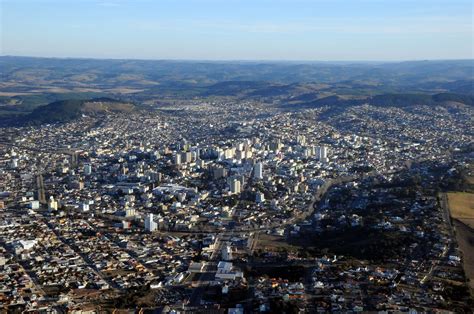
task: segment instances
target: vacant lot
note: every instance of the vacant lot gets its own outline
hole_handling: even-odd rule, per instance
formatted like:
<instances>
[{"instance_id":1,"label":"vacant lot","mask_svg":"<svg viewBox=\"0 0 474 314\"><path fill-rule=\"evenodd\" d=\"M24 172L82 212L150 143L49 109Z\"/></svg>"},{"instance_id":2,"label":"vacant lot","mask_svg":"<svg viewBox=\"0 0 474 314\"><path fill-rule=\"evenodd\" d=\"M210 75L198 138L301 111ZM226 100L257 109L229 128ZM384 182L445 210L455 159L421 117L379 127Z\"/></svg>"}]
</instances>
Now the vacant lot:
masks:
<instances>
[{"instance_id":1,"label":"vacant lot","mask_svg":"<svg viewBox=\"0 0 474 314\"><path fill-rule=\"evenodd\" d=\"M474 230L465 224L458 221L453 221L456 229L456 237L460 248L463 253L463 260L466 277L470 279L468 283L470 287L472 296L474 296Z\"/></svg>"},{"instance_id":2,"label":"vacant lot","mask_svg":"<svg viewBox=\"0 0 474 314\"><path fill-rule=\"evenodd\" d=\"M300 246L290 244L286 241L285 237L281 236L272 235L264 234L260 234L258 238L258 242L255 246L256 249L260 249L264 251L278 251L283 250L292 251L296 251L302 247L298 247Z\"/></svg>"},{"instance_id":3,"label":"vacant lot","mask_svg":"<svg viewBox=\"0 0 474 314\"><path fill-rule=\"evenodd\" d=\"M458 192L448 193L448 198L449 206L452 218L459 219L468 224L469 220L474 220L474 193ZM463 221L466 219L467 221Z\"/></svg>"},{"instance_id":4,"label":"vacant lot","mask_svg":"<svg viewBox=\"0 0 474 314\"><path fill-rule=\"evenodd\" d=\"M456 231L456 237L460 248L463 253L463 261L466 277L469 278L469 285L471 289L471 292L474 296L474 193L459 192L447 193L451 216L454 220L454 224Z\"/></svg>"}]
</instances>

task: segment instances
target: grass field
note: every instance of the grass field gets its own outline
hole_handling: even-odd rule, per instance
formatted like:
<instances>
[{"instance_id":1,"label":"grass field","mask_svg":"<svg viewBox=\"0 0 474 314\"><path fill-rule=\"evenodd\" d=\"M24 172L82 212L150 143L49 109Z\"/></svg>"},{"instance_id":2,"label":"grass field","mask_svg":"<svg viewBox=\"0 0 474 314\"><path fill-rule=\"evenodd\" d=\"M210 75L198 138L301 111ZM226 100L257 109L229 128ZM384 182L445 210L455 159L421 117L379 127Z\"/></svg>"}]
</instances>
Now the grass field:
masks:
<instances>
[{"instance_id":1,"label":"grass field","mask_svg":"<svg viewBox=\"0 0 474 314\"><path fill-rule=\"evenodd\" d=\"M455 219L454 224L456 231L456 237L460 248L463 253L463 263L466 277L470 279L468 284L471 290L471 295L474 295L474 193L460 192L452 192L447 194L450 212L453 219Z\"/></svg>"},{"instance_id":2,"label":"grass field","mask_svg":"<svg viewBox=\"0 0 474 314\"><path fill-rule=\"evenodd\" d=\"M290 251L296 251L301 248L300 247L295 245L290 244L286 241L284 237L280 236L271 235L265 234L260 234L258 240L256 247L256 249L260 249L264 251L278 251L282 249L284 249Z\"/></svg>"},{"instance_id":3,"label":"grass field","mask_svg":"<svg viewBox=\"0 0 474 314\"><path fill-rule=\"evenodd\" d=\"M448 194L448 199L451 216L456 219L474 219L474 193L458 192L452 192Z\"/></svg>"},{"instance_id":4,"label":"grass field","mask_svg":"<svg viewBox=\"0 0 474 314\"><path fill-rule=\"evenodd\" d=\"M460 248L463 253L463 263L466 276L469 280L468 284L471 290L471 294L474 298L474 233L473 229L468 227L464 224L458 221L453 221L456 229L456 237Z\"/></svg>"}]
</instances>

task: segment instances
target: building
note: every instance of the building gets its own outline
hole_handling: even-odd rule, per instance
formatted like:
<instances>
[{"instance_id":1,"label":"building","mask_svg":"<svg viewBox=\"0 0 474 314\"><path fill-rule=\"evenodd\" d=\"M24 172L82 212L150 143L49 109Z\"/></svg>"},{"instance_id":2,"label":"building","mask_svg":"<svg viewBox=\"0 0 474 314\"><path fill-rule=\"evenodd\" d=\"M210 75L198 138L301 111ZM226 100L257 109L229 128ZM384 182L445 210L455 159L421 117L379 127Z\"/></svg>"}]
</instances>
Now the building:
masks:
<instances>
[{"instance_id":1,"label":"building","mask_svg":"<svg viewBox=\"0 0 474 314\"><path fill-rule=\"evenodd\" d=\"M282 144L280 139L278 139L276 140L272 142L271 142L269 146L270 150L275 152L279 151L283 148L283 144Z\"/></svg>"},{"instance_id":2,"label":"building","mask_svg":"<svg viewBox=\"0 0 474 314\"><path fill-rule=\"evenodd\" d=\"M255 164L254 169L254 178L257 179L263 179L263 164L260 162L259 162Z\"/></svg>"},{"instance_id":3,"label":"building","mask_svg":"<svg viewBox=\"0 0 474 314\"><path fill-rule=\"evenodd\" d=\"M91 209L90 208L88 203L82 203L81 206L81 211L83 212L87 212Z\"/></svg>"},{"instance_id":4,"label":"building","mask_svg":"<svg viewBox=\"0 0 474 314\"><path fill-rule=\"evenodd\" d=\"M234 280L238 278L243 278L243 274L242 272L235 269L232 262L228 262L220 261L218 264L217 270L215 276L216 280Z\"/></svg>"},{"instance_id":5,"label":"building","mask_svg":"<svg viewBox=\"0 0 474 314\"><path fill-rule=\"evenodd\" d=\"M135 209L133 208L127 208L126 211L125 217L134 217L136 213Z\"/></svg>"},{"instance_id":6,"label":"building","mask_svg":"<svg viewBox=\"0 0 474 314\"><path fill-rule=\"evenodd\" d=\"M55 212L58 208L58 203L54 198L53 196L50 196L50 198L48 202L48 210L52 211L54 210Z\"/></svg>"},{"instance_id":7,"label":"building","mask_svg":"<svg viewBox=\"0 0 474 314\"><path fill-rule=\"evenodd\" d=\"M174 157L174 164L176 165L180 165L181 163L181 154L177 153Z\"/></svg>"},{"instance_id":8,"label":"building","mask_svg":"<svg viewBox=\"0 0 474 314\"><path fill-rule=\"evenodd\" d=\"M318 146L317 151L317 156L319 160L323 161L327 160L328 150L329 149L325 146Z\"/></svg>"},{"instance_id":9,"label":"building","mask_svg":"<svg viewBox=\"0 0 474 314\"><path fill-rule=\"evenodd\" d=\"M305 145L306 143L306 137L303 135L297 135L297 140L296 138L297 144L301 145Z\"/></svg>"},{"instance_id":10,"label":"building","mask_svg":"<svg viewBox=\"0 0 474 314\"><path fill-rule=\"evenodd\" d=\"M230 190L232 194L240 194L241 192L241 184L239 180L235 179L233 179L230 185Z\"/></svg>"},{"instance_id":11,"label":"building","mask_svg":"<svg viewBox=\"0 0 474 314\"><path fill-rule=\"evenodd\" d=\"M223 247L222 252L222 259L225 261L231 261L233 258L232 251L231 247L227 245L228 246Z\"/></svg>"},{"instance_id":12,"label":"building","mask_svg":"<svg viewBox=\"0 0 474 314\"><path fill-rule=\"evenodd\" d=\"M265 197L263 193L259 192L257 192L256 195L256 202L259 203L263 203L265 201Z\"/></svg>"},{"instance_id":13,"label":"building","mask_svg":"<svg viewBox=\"0 0 474 314\"><path fill-rule=\"evenodd\" d=\"M40 202L38 200L34 200L30 202L30 208L34 210L35 210L39 209L40 205Z\"/></svg>"},{"instance_id":14,"label":"building","mask_svg":"<svg viewBox=\"0 0 474 314\"><path fill-rule=\"evenodd\" d=\"M11 168L16 169L18 166L18 159L12 159L11 162Z\"/></svg>"},{"instance_id":15,"label":"building","mask_svg":"<svg viewBox=\"0 0 474 314\"><path fill-rule=\"evenodd\" d=\"M181 161L185 163L191 163L192 161L192 153L190 152L185 152L181 154Z\"/></svg>"},{"instance_id":16,"label":"building","mask_svg":"<svg viewBox=\"0 0 474 314\"><path fill-rule=\"evenodd\" d=\"M210 168L212 178L215 179L219 179L227 176L227 169L224 168L220 166L215 166Z\"/></svg>"},{"instance_id":17,"label":"building","mask_svg":"<svg viewBox=\"0 0 474 314\"><path fill-rule=\"evenodd\" d=\"M85 164L84 167L84 174L87 175L91 175L92 171L92 166L89 164Z\"/></svg>"},{"instance_id":18,"label":"building","mask_svg":"<svg viewBox=\"0 0 474 314\"><path fill-rule=\"evenodd\" d=\"M152 215L151 213L147 215L145 219L145 230L149 232L152 232L157 230L157 224L154 220L153 213Z\"/></svg>"}]
</instances>

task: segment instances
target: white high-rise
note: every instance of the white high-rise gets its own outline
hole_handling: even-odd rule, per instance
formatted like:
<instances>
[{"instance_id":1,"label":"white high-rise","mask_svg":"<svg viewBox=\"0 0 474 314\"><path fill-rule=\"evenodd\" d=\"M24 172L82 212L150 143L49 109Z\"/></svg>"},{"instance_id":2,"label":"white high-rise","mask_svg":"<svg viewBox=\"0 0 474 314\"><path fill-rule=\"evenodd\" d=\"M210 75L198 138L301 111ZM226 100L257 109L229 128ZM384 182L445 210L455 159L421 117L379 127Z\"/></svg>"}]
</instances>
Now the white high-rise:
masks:
<instances>
[{"instance_id":1,"label":"white high-rise","mask_svg":"<svg viewBox=\"0 0 474 314\"><path fill-rule=\"evenodd\" d=\"M50 198L48 202L48 210L50 211L54 211L58 210L58 203L54 198L53 196L50 196Z\"/></svg>"},{"instance_id":2,"label":"white high-rise","mask_svg":"<svg viewBox=\"0 0 474 314\"><path fill-rule=\"evenodd\" d=\"M235 179L233 179L230 185L230 187L231 193L235 194L239 194L241 191L241 182L239 180Z\"/></svg>"},{"instance_id":3,"label":"white high-rise","mask_svg":"<svg viewBox=\"0 0 474 314\"><path fill-rule=\"evenodd\" d=\"M145 219L145 230L149 232L153 232L153 231L157 230L157 224L154 220L153 213L152 215L151 213L147 215Z\"/></svg>"},{"instance_id":4,"label":"white high-rise","mask_svg":"<svg viewBox=\"0 0 474 314\"><path fill-rule=\"evenodd\" d=\"M181 164L181 155L180 153L176 153L176 155L174 157L174 164L177 165Z\"/></svg>"},{"instance_id":5,"label":"white high-rise","mask_svg":"<svg viewBox=\"0 0 474 314\"><path fill-rule=\"evenodd\" d=\"M254 169L254 178L257 179L263 179L263 164L260 162L259 162L255 164Z\"/></svg>"}]
</instances>

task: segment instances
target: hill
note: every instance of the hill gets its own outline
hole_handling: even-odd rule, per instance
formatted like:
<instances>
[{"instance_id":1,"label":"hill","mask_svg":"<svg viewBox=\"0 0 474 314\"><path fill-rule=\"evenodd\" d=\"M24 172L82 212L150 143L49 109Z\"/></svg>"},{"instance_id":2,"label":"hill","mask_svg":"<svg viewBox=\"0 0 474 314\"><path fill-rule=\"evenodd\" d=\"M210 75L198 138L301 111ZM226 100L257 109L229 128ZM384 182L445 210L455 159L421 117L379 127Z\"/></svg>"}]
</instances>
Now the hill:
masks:
<instances>
[{"instance_id":1,"label":"hill","mask_svg":"<svg viewBox=\"0 0 474 314\"><path fill-rule=\"evenodd\" d=\"M78 100L74 99L70 100L64 100L53 102L47 105L38 107L29 114L21 118L21 123L34 124L64 122L70 121L78 118L84 115L89 116L95 116L115 112L132 112L137 108L132 104L119 101L114 99L106 98L94 98L96 99L84 100Z\"/></svg>"},{"instance_id":2,"label":"hill","mask_svg":"<svg viewBox=\"0 0 474 314\"><path fill-rule=\"evenodd\" d=\"M468 106L474 106L474 96L468 95L449 93L441 93L432 95L426 94L395 93L393 94L382 94L364 98L345 98L335 95L324 97L311 101L287 104L286 107L299 108L314 108L327 106L332 107L338 107L342 108L352 106L367 104L380 107L386 107L409 108L416 106L445 106L449 104L456 103Z\"/></svg>"}]
</instances>

